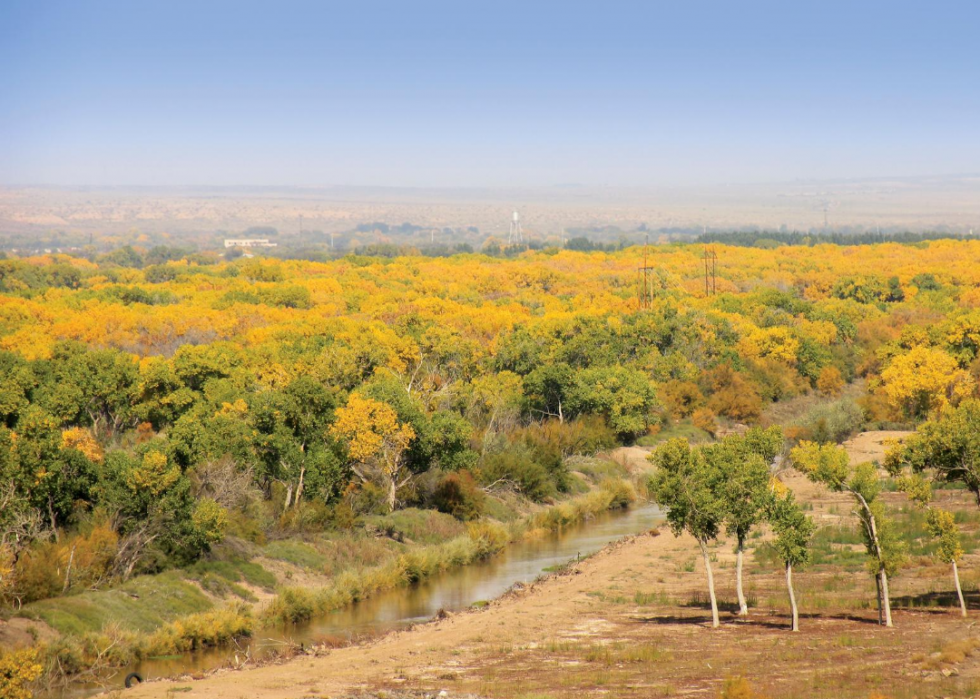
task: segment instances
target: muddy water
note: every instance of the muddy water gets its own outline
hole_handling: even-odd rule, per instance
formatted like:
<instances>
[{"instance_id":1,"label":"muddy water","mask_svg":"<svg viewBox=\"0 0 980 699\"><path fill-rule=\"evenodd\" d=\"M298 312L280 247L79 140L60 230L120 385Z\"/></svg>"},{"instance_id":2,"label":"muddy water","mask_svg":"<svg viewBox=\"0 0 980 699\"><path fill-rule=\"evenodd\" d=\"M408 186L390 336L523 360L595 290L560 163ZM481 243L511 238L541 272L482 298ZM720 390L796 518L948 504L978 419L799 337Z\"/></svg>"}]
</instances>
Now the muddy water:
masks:
<instances>
[{"instance_id":1,"label":"muddy water","mask_svg":"<svg viewBox=\"0 0 980 699\"><path fill-rule=\"evenodd\" d=\"M104 687L77 687L60 697L78 697L104 689L119 688L127 673L135 671L147 679L199 672L231 663L236 657L257 659L289 644L309 644L324 640L365 638L432 618L441 610L456 611L496 598L517 583L531 582L548 569L597 551L610 542L650 529L663 517L654 505L643 505L622 511L612 512L539 540L516 543L492 559L453 570L411 587L393 589L308 622L281 628L260 629L253 638L237 647L217 649L170 658L149 659L119 673Z\"/></svg>"}]
</instances>

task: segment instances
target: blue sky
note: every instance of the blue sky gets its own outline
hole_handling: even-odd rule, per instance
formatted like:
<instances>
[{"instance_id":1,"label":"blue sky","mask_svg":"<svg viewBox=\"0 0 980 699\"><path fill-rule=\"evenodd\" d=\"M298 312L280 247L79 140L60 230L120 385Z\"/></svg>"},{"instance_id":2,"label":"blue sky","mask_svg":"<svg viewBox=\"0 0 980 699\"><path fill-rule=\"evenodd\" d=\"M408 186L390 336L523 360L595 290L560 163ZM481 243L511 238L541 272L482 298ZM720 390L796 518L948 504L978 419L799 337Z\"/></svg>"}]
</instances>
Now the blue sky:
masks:
<instances>
[{"instance_id":1,"label":"blue sky","mask_svg":"<svg viewBox=\"0 0 980 699\"><path fill-rule=\"evenodd\" d=\"M679 185L980 172L980 2L711 2L705 1L643 2L273 2L143 2L0 0L0 182L10 184L168 185L179 184L466 186L582 184L597 185Z\"/></svg>"}]
</instances>

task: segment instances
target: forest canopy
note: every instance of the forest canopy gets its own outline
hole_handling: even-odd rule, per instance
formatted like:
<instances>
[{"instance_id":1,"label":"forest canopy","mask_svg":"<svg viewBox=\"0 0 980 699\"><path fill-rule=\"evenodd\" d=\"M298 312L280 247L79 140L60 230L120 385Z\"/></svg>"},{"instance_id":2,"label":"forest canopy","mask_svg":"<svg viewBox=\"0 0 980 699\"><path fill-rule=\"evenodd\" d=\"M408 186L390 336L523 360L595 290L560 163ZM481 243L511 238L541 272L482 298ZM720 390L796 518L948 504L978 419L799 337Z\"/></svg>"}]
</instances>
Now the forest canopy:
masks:
<instances>
[{"instance_id":1,"label":"forest canopy","mask_svg":"<svg viewBox=\"0 0 980 699\"><path fill-rule=\"evenodd\" d=\"M916 245L781 247L774 249L716 246L714 271L706 277L703 246L673 245L615 251L529 251L506 259L470 254L441 257L350 257L322 263L251 258L216 263L157 252L153 265L134 264L146 251L123 249L94 261L58 255L0 260L0 481L0 567L8 571L0 595L23 602L193 562L227 536L256 540L269 532L307 526L342 526L353 517L413 505L440 509L466 520L480 513L482 487L503 482L533 500L544 501L570 488L566 457L640 439L685 420L712 434L725 423L764 424L768 407L812 392L835 399L850 384L860 380L868 389L787 430L789 438L833 443L860 424L912 424L976 394L980 369L980 241L930 241ZM34 561L71 556L72 575L48 573ZM653 271L640 294L637 271L645 256Z\"/></svg>"}]
</instances>

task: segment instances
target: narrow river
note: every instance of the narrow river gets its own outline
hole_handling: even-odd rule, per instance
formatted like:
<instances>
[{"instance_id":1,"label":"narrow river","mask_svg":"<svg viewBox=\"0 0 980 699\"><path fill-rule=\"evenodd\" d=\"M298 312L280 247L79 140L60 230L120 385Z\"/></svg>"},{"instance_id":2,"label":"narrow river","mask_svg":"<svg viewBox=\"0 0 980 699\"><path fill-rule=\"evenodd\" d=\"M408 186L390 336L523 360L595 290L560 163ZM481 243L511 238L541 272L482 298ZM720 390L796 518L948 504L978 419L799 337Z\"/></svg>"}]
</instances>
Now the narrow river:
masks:
<instances>
[{"instance_id":1,"label":"narrow river","mask_svg":"<svg viewBox=\"0 0 980 699\"><path fill-rule=\"evenodd\" d=\"M611 512L542 539L516 543L489 560L452 570L411 587L393 589L305 623L285 627L260 629L254 638L237 648L221 648L169 658L148 659L118 673L107 687L75 687L59 697L80 697L100 690L119 688L125 675L135 670L146 679L201 672L229 663L236 655L242 659L248 652L254 660L288 643L315 643L324 639L364 638L432 618L441 610L458 611L499 596L517 583L529 583L549 569L581 556L591 555L610 542L651 529L662 517L657 506L646 504L625 510Z\"/></svg>"}]
</instances>

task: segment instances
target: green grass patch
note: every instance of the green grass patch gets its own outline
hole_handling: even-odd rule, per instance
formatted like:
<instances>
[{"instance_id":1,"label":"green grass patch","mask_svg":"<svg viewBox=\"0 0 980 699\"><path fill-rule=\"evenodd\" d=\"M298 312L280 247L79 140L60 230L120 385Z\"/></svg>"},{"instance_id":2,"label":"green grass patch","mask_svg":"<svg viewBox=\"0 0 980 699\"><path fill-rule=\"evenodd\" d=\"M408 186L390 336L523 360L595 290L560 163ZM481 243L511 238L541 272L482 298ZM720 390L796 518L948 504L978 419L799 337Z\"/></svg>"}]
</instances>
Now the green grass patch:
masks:
<instances>
[{"instance_id":1,"label":"green grass patch","mask_svg":"<svg viewBox=\"0 0 980 699\"><path fill-rule=\"evenodd\" d=\"M79 594L39 601L27 605L19 612L20 616L42 620L61 633L79 635L100 630L111 621L127 631L151 631L175 619L210 609L214 604L197 586L181 578L178 571L170 571L159 575L138 577L113 589L84 592Z\"/></svg>"},{"instance_id":2,"label":"green grass patch","mask_svg":"<svg viewBox=\"0 0 980 699\"><path fill-rule=\"evenodd\" d=\"M273 541L262 548L262 555L273 560L280 560L308 570L321 570L327 562L327 558L314 547L302 541L290 540Z\"/></svg>"},{"instance_id":3,"label":"green grass patch","mask_svg":"<svg viewBox=\"0 0 980 699\"><path fill-rule=\"evenodd\" d=\"M434 510L426 510L415 508L407 508L389 514L365 518L365 524L379 531L394 535L398 538L421 544L433 544L442 543L462 535L466 530L466 525L451 515Z\"/></svg>"},{"instance_id":4,"label":"green grass patch","mask_svg":"<svg viewBox=\"0 0 980 699\"><path fill-rule=\"evenodd\" d=\"M260 564L240 559L208 561L200 561L184 569L188 578L199 581L206 588L205 579L209 577L218 577L231 584L244 582L266 590L274 590L277 584L276 576L264 568Z\"/></svg>"}]
</instances>

